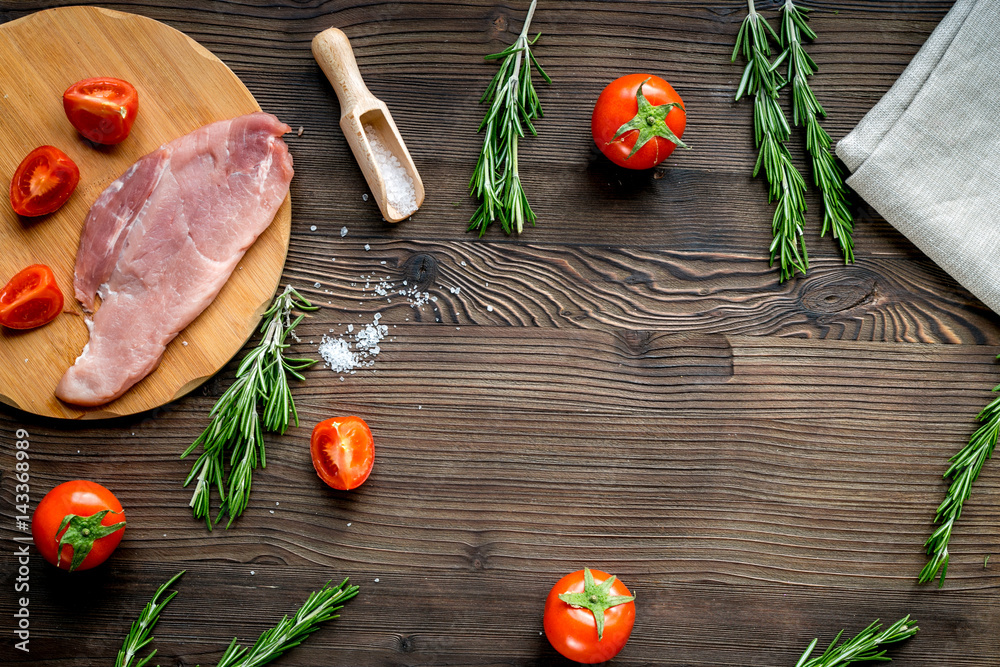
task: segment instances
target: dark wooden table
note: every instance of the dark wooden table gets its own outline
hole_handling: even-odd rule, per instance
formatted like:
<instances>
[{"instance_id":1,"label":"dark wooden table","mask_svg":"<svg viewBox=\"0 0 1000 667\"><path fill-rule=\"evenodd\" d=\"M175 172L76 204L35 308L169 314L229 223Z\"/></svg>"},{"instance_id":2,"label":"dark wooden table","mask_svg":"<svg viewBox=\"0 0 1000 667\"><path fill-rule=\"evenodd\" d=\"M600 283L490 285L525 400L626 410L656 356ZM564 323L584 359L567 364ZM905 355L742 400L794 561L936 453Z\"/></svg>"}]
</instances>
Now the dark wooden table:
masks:
<instances>
[{"instance_id":1,"label":"dark wooden table","mask_svg":"<svg viewBox=\"0 0 1000 667\"><path fill-rule=\"evenodd\" d=\"M315 357L321 334L381 314L391 333L373 367L345 379L318 366L294 390L303 425L267 442L268 467L256 474L250 508L231 529L211 532L190 517L182 452L206 424L208 409L234 378L235 362L190 396L147 414L112 422L63 423L1 409L0 662L42 665L111 665L124 634L158 584L180 569L188 570L155 632L159 665L213 665L233 635L248 644L328 579L350 576L362 593L280 665L565 665L540 632L543 597L562 573L587 565L614 572L636 592L639 619L617 665L792 665L810 640L913 614L922 632L889 652L899 666L1000 665L1000 471L987 465L958 526L945 588L915 585L934 509L943 497L946 460L966 442L999 376L1000 320L857 199L857 263L845 268L831 239L819 237L819 200L810 198L810 273L781 285L766 261L771 212L761 180L754 180L750 105L731 101L742 69L728 61L744 2L541 2L532 26L544 34L535 51L555 82L539 88L546 115L521 151L521 175L540 222L517 239L493 230L482 240L464 232L473 208L466 186L478 149L479 95L496 69L481 57L510 43L519 30L528 2L255 0L100 4L165 21L211 49L240 76L264 107L304 133L288 139L296 164L292 241L284 278L323 307L301 326L294 352ZM31 653L13 650L14 557L13 440L18 427L31 433L32 507L56 483L82 477L110 486L128 510L128 532L118 552L98 570L65 577L32 554L30 568ZM819 39L810 49L822 71L813 79L835 141L846 134L889 87L952 4L947 1L846 0L809 2ZM339 103L310 54L310 38L332 24L346 30L370 89L388 104L424 177L428 200L411 222L384 224L337 125ZM599 157L588 132L592 103L608 80L633 71L654 71L670 81L688 103L690 152L679 152L653 173L625 173ZM373 477L356 493L332 492L315 476L307 442L313 423L343 413L365 417L376 436L377 454ZM365 290L363 274L416 284L437 298L421 308ZM0 2L0 22L60 3L31 1Z\"/></svg>"}]
</instances>

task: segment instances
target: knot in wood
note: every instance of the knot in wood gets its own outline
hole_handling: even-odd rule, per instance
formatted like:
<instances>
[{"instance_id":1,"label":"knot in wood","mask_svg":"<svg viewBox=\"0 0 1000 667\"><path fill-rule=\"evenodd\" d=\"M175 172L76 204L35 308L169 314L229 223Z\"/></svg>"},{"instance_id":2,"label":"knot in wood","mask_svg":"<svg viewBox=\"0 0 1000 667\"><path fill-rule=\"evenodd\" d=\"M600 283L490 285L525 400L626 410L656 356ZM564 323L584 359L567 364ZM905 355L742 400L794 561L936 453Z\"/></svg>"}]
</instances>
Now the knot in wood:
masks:
<instances>
[{"instance_id":1,"label":"knot in wood","mask_svg":"<svg viewBox=\"0 0 1000 667\"><path fill-rule=\"evenodd\" d=\"M649 351L652 338L652 332L644 330L626 330L623 335L623 339L628 350L633 356L645 356Z\"/></svg>"},{"instance_id":2,"label":"knot in wood","mask_svg":"<svg viewBox=\"0 0 1000 667\"><path fill-rule=\"evenodd\" d=\"M877 293L876 278L872 275L865 272L846 276L841 275L835 278L829 277L819 277L809 282L804 288L800 300L802 307L808 311L821 314L830 314L848 311L875 300Z\"/></svg>"},{"instance_id":3,"label":"knot in wood","mask_svg":"<svg viewBox=\"0 0 1000 667\"><path fill-rule=\"evenodd\" d=\"M468 555L470 564L472 570L479 571L487 569L488 565L488 554L480 547L472 547L470 550Z\"/></svg>"},{"instance_id":4,"label":"knot in wood","mask_svg":"<svg viewBox=\"0 0 1000 667\"><path fill-rule=\"evenodd\" d=\"M506 15L499 11L493 15L491 21L489 31L489 38L494 39L498 38L502 35L507 32L508 22Z\"/></svg>"},{"instance_id":5,"label":"knot in wood","mask_svg":"<svg viewBox=\"0 0 1000 667\"><path fill-rule=\"evenodd\" d=\"M402 635L397 638L397 648L400 653L409 653L414 651L416 642L414 637L410 635Z\"/></svg>"},{"instance_id":6,"label":"knot in wood","mask_svg":"<svg viewBox=\"0 0 1000 667\"><path fill-rule=\"evenodd\" d=\"M437 260L430 254L421 253L414 255L407 259L402 268L405 279L412 285L421 291L425 291L434 284L438 275L439 267Z\"/></svg>"}]
</instances>

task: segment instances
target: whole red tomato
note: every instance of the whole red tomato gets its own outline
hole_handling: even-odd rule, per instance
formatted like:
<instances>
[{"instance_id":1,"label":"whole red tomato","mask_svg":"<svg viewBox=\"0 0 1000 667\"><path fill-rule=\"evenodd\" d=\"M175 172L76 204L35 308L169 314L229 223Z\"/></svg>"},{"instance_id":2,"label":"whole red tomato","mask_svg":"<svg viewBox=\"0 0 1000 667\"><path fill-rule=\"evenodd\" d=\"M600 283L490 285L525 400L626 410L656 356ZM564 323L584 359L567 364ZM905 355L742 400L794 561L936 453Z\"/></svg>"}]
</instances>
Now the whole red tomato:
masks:
<instances>
[{"instance_id":1,"label":"whole red tomato","mask_svg":"<svg viewBox=\"0 0 1000 667\"><path fill-rule=\"evenodd\" d=\"M656 166L668 157L677 146L688 147L681 140L686 124L686 113L683 101L667 81L653 75L640 73L623 76L609 84L597 99L592 118L592 136L599 149L617 165L632 169L646 169Z\"/></svg>"},{"instance_id":2,"label":"whole red tomato","mask_svg":"<svg viewBox=\"0 0 1000 667\"><path fill-rule=\"evenodd\" d=\"M543 623L546 636L554 648L565 657L580 663L591 664L607 661L619 653L626 643L631 633L635 618L634 597L624 585L613 576L603 572L586 568L566 575L558 581L547 596L544 612Z\"/></svg>"},{"instance_id":3,"label":"whole red tomato","mask_svg":"<svg viewBox=\"0 0 1000 667\"><path fill-rule=\"evenodd\" d=\"M365 421L355 416L323 420L315 426L311 438L311 457L316 472L325 483L338 490L351 490L361 485L368 477L373 467L374 459L374 447L372 434Z\"/></svg>"},{"instance_id":4,"label":"whole red tomato","mask_svg":"<svg viewBox=\"0 0 1000 667\"><path fill-rule=\"evenodd\" d=\"M117 144L127 138L138 112L138 93L134 86L128 82L120 79L108 77L99 77L82 80L73 84L64 92L63 99L65 113L72 124L83 136L97 143L104 144Z\"/></svg>"},{"instance_id":5,"label":"whole red tomato","mask_svg":"<svg viewBox=\"0 0 1000 667\"><path fill-rule=\"evenodd\" d=\"M50 491L39 504L32 518L32 533L35 545L47 561L60 568L69 571L90 569L104 562L118 546L124 533L125 521L123 508L113 493L98 483L82 480L74 480L59 485Z\"/></svg>"}]
</instances>

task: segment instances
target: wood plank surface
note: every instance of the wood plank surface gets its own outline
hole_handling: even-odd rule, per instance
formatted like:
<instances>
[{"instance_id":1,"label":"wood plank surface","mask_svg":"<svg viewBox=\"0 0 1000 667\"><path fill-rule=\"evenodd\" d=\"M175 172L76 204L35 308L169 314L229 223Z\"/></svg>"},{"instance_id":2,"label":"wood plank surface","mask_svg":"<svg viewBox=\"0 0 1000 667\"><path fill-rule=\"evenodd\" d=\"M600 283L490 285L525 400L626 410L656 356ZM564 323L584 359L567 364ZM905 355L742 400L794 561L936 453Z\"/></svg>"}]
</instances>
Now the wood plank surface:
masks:
<instances>
[{"instance_id":1,"label":"wood plank surface","mask_svg":"<svg viewBox=\"0 0 1000 667\"><path fill-rule=\"evenodd\" d=\"M922 631L888 653L899 666L1000 665L1000 471L988 463L956 528L945 588L915 584L948 458L968 440L999 376L1000 320L863 203L855 200L858 263L844 267L830 238L819 238L818 199L810 199L810 274L780 285L766 261L771 211L762 182L749 177L754 162L749 106L730 101L742 69L728 60L745 2L540 2L532 28L543 33L536 52L555 82L538 90L547 115L521 149L521 173L540 222L517 239L493 230L482 241L463 231L474 207L465 190L478 149L479 95L495 69L480 59L514 39L528 3L522 0L262 2L148 0L102 6L144 14L186 32L233 68L264 108L304 133L287 139L295 160L291 246L283 277L322 307L301 324L292 353L317 358L319 340L380 316L390 331L373 366L343 377L319 365L293 386L302 425L267 439L267 468L255 474L250 506L232 528L209 531L190 517L182 452L207 423L207 411L234 379L236 360L193 394L145 414L99 423L65 423L0 409L0 629L0 663L48 666L111 664L130 623L162 580L187 569L155 632L159 665L213 665L234 635L248 644L327 580L350 576L362 591L334 620L275 665L567 665L540 634L543 597L562 574L586 565L612 571L637 592L636 630L615 665L792 665L810 640L913 614ZM881 98L952 4L947 1L811 1L817 93L830 112L826 126L838 140ZM30 432L32 506L55 484L77 477L109 485L126 507L129 527L120 548L104 567L68 576L31 556L31 654L13 650L14 547L13 442L18 427ZM423 177L428 199L411 222L384 224L339 128L337 99L308 51L312 36L333 24L349 34L367 84L389 106ZM590 147L589 114L602 87L615 76L645 69L665 76L686 100L692 151L679 152L653 174L632 174L611 167ZM361 489L347 494L324 487L309 463L309 433L318 420L346 413L366 418L377 441L374 473ZM56 2L0 2L0 20L11 20ZM427 303L414 305L412 289L427 293Z\"/></svg>"}]
</instances>

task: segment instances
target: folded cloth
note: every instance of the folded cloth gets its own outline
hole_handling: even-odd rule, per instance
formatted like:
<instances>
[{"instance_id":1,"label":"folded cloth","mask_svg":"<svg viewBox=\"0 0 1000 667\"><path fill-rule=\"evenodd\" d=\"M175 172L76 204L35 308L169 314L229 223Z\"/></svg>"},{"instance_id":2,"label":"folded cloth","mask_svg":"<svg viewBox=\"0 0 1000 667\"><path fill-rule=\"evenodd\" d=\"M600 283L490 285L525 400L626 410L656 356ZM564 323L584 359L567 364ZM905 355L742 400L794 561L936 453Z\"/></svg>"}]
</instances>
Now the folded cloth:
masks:
<instances>
[{"instance_id":1,"label":"folded cloth","mask_svg":"<svg viewBox=\"0 0 1000 667\"><path fill-rule=\"evenodd\" d=\"M853 173L846 182L882 216L991 309L1000 313L1000 0L958 0L898 80L852 132L837 144L836 153Z\"/></svg>"}]
</instances>

